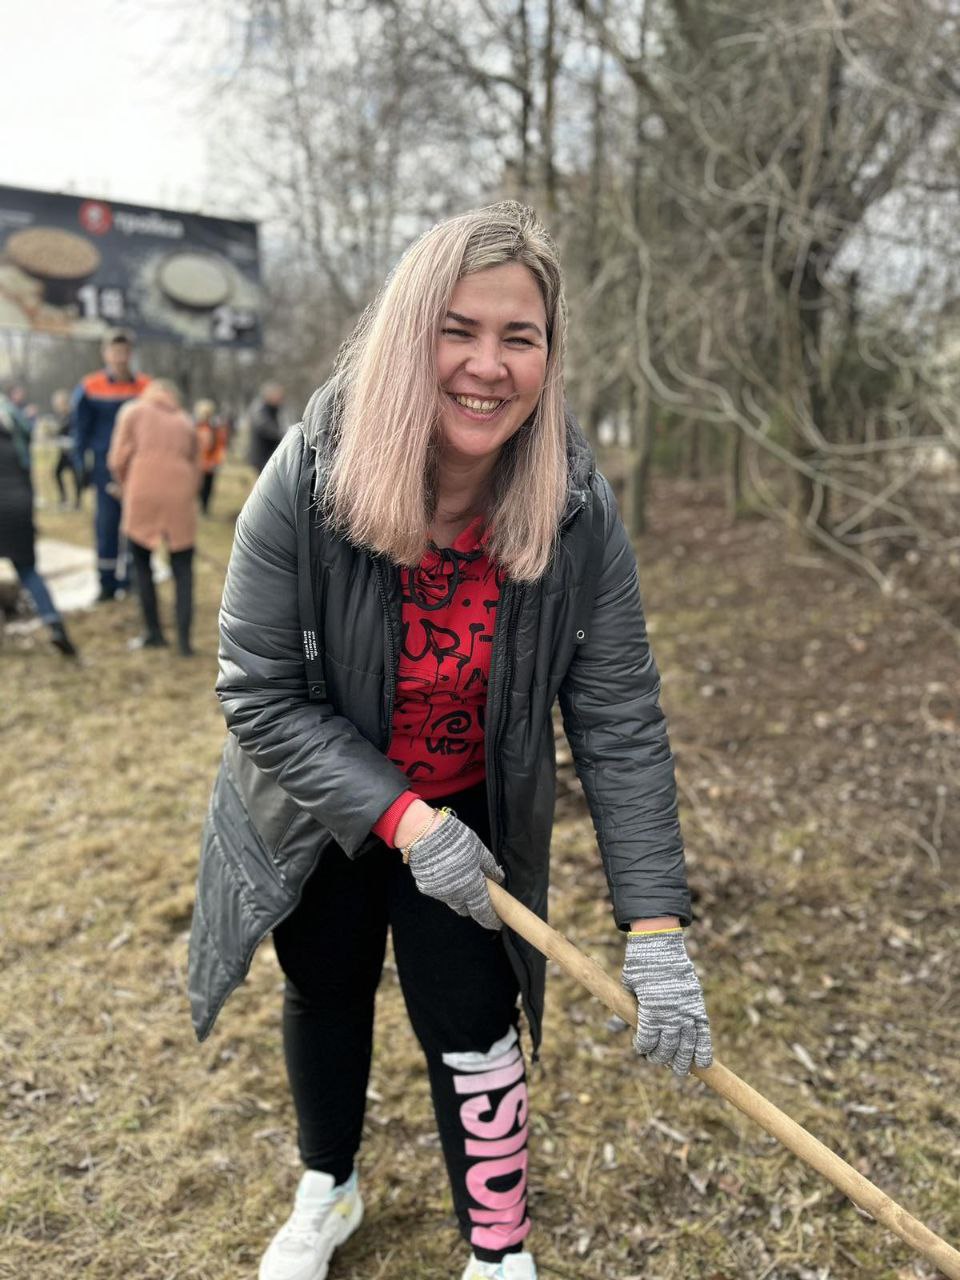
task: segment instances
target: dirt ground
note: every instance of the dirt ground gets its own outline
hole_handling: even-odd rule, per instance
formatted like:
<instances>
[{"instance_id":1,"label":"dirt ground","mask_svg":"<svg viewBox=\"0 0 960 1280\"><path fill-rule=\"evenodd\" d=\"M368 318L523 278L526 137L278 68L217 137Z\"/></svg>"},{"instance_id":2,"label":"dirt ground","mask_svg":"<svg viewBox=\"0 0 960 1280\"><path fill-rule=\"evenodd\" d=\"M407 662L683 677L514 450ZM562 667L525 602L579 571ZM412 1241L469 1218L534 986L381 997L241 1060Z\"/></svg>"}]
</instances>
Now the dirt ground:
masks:
<instances>
[{"instance_id":1,"label":"dirt ground","mask_svg":"<svg viewBox=\"0 0 960 1280\"><path fill-rule=\"evenodd\" d=\"M675 482L658 488L650 533L639 548L644 592L677 758L697 920L687 936L703 977L717 1056L954 1245L960 1245L960 1050L958 978L960 691L956 643L922 616L819 557L790 558L781 530L756 520L729 527L715 493ZM279 1032L280 976L271 948L264 946L209 1041L198 1047L189 1024L183 974L199 834L224 730L213 690L218 591L248 473L230 465L199 538L197 659L126 649L138 626L132 601L74 616L80 667L49 651L42 634L6 636L0 648L0 775L5 779L0 876L0 1277L18 1280L222 1280L254 1276L263 1244L286 1214L298 1174L292 1110L285 1086ZM543 1063L532 1072L531 1239L543 1276L577 1280L913 1280L938 1273L705 1087L637 1061L605 1010L555 972L550 979ZM331 1267L332 1280L450 1280L464 1265L430 1115L424 1071L388 964L378 1003L378 1036L361 1168L368 1218ZM566 763L554 847L552 921L615 976L621 957L590 824ZM85 543L90 514L41 512L44 534Z\"/></svg>"}]
</instances>

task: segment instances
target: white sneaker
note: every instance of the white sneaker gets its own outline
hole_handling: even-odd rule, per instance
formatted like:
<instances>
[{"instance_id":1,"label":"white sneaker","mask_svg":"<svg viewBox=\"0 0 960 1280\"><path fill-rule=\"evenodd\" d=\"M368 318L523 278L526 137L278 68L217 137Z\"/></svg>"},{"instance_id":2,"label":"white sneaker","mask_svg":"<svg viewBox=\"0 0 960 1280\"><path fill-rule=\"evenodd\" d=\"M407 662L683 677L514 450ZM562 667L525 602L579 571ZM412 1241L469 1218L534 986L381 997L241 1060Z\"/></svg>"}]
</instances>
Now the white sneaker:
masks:
<instances>
[{"instance_id":1,"label":"white sneaker","mask_svg":"<svg viewBox=\"0 0 960 1280\"><path fill-rule=\"evenodd\" d=\"M357 1186L357 1176L355 1170L346 1183L336 1187L332 1175L310 1170L303 1174L297 1189L293 1213L272 1239L261 1261L258 1280L325 1280L333 1252L358 1228L363 1216L363 1205Z\"/></svg>"},{"instance_id":2,"label":"white sneaker","mask_svg":"<svg viewBox=\"0 0 960 1280\"><path fill-rule=\"evenodd\" d=\"M460 1280L537 1280L537 1270L532 1254L525 1252L506 1254L500 1263L483 1262L472 1256Z\"/></svg>"}]
</instances>

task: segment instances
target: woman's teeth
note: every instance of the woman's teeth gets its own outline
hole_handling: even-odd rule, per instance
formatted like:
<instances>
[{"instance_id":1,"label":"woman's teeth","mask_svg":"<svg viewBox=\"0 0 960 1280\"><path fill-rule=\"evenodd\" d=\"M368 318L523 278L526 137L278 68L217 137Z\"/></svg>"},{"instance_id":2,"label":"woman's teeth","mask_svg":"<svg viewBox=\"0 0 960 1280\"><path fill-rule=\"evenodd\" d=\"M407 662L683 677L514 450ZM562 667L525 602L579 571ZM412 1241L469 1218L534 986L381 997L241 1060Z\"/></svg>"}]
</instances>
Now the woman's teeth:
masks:
<instances>
[{"instance_id":1,"label":"woman's teeth","mask_svg":"<svg viewBox=\"0 0 960 1280\"><path fill-rule=\"evenodd\" d=\"M484 400L461 395L454 395L454 398L457 403L474 412L483 413L491 413L498 408L504 402L500 399Z\"/></svg>"}]
</instances>

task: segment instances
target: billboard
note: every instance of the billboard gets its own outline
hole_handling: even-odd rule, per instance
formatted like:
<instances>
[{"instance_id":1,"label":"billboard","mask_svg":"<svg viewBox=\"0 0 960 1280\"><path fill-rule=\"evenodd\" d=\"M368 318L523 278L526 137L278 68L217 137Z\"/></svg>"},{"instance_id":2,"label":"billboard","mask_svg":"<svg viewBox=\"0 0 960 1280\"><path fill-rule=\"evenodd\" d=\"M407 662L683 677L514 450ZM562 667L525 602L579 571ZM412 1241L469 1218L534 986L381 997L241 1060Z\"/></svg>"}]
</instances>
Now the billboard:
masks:
<instances>
[{"instance_id":1,"label":"billboard","mask_svg":"<svg viewBox=\"0 0 960 1280\"><path fill-rule=\"evenodd\" d=\"M139 338L165 339L176 343L240 347L260 346L261 292L256 224L83 197L0 186L0 325L68 337L98 339L116 326L132 329Z\"/></svg>"}]
</instances>

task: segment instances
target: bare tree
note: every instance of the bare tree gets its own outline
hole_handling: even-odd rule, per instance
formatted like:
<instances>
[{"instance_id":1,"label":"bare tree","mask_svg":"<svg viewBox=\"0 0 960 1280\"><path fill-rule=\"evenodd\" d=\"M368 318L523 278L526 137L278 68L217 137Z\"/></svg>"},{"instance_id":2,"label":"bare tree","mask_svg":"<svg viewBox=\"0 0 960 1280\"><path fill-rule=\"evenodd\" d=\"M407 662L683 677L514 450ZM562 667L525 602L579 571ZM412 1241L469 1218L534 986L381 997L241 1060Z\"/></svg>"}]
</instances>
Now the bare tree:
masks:
<instances>
[{"instance_id":1,"label":"bare tree","mask_svg":"<svg viewBox=\"0 0 960 1280\"><path fill-rule=\"evenodd\" d=\"M864 555L850 544L852 510L894 516L878 455L905 446L921 432L920 416L901 413L874 420L872 440L850 427L849 410L830 390L839 346L850 359L852 335L865 326L847 262L871 271L867 244L920 244L936 257L955 250L952 228L934 242L919 216L891 222L889 199L924 175L936 174L942 194L957 191L957 19L951 8L921 0L895 8L883 3L767 4L738 0L692 12L681 0L644 7L657 20L645 47L628 39L630 7L584 2L578 5L597 41L609 52L661 131L648 135L647 178L659 191L654 213L626 217L622 229L642 261L641 310L655 338L642 362L655 396L690 415L736 427L793 475L791 518L803 534L862 564ZM637 204L622 202L623 212L631 216Z\"/></svg>"},{"instance_id":2,"label":"bare tree","mask_svg":"<svg viewBox=\"0 0 960 1280\"><path fill-rule=\"evenodd\" d=\"M229 13L236 49L222 93L229 127L221 154L232 175L248 170L266 213L274 359L294 364L306 384L324 372L351 322L414 233L451 210L510 194L540 205L565 256L572 318L569 374L572 397L593 440L618 437L624 499L635 531L642 529L648 476L682 433L691 467L726 466L733 513L749 501L784 516L804 539L831 549L886 584L892 555L951 536L948 504L933 512L910 462L950 432L947 384L935 357L955 306L956 211L960 196L956 65L960 43L955 0L732 0L694 7L685 0L421 0L328 0L249 0Z\"/></svg>"}]
</instances>

